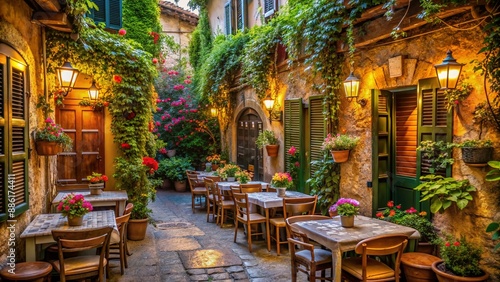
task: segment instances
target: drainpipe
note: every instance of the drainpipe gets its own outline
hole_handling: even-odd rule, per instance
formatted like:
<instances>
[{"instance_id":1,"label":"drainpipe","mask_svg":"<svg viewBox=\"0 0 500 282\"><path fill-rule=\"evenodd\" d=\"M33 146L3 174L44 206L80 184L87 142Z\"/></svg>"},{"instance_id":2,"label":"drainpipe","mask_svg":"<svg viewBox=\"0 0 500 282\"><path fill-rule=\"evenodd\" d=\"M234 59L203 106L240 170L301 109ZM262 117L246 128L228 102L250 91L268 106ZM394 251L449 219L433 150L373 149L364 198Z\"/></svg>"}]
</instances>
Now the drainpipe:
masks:
<instances>
[{"instance_id":1,"label":"drainpipe","mask_svg":"<svg viewBox=\"0 0 500 282\"><path fill-rule=\"evenodd\" d=\"M47 68L46 45L46 29L44 26L40 26L41 30L42 40L42 66L43 76L42 74L43 80L43 89L45 101L49 103L48 91L47 82ZM51 209L51 205L52 191L50 183L49 157L44 157L44 164L46 176L45 179L46 195L45 199L46 213L50 213Z\"/></svg>"}]
</instances>

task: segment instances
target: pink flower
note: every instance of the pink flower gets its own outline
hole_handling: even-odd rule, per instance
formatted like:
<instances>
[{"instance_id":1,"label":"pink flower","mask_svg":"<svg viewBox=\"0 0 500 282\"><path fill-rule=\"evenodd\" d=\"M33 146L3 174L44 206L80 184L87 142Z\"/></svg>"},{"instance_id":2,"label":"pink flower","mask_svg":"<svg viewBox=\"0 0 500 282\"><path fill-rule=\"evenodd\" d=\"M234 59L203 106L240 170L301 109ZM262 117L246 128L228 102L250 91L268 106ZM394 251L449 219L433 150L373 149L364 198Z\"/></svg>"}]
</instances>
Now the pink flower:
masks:
<instances>
[{"instance_id":1,"label":"pink flower","mask_svg":"<svg viewBox=\"0 0 500 282\"><path fill-rule=\"evenodd\" d=\"M70 207L68 206L66 206L64 207L65 211L69 211Z\"/></svg>"},{"instance_id":2,"label":"pink flower","mask_svg":"<svg viewBox=\"0 0 500 282\"><path fill-rule=\"evenodd\" d=\"M185 82L183 83L187 84L191 84L193 82L189 79L187 79L183 81Z\"/></svg>"},{"instance_id":3,"label":"pink flower","mask_svg":"<svg viewBox=\"0 0 500 282\"><path fill-rule=\"evenodd\" d=\"M159 148L159 153L163 154L167 154L167 152L166 148L161 148L160 150Z\"/></svg>"},{"instance_id":4,"label":"pink flower","mask_svg":"<svg viewBox=\"0 0 500 282\"><path fill-rule=\"evenodd\" d=\"M121 36L127 35L125 34L127 33L125 29L124 30L123 28L119 30L118 34Z\"/></svg>"},{"instance_id":5,"label":"pink flower","mask_svg":"<svg viewBox=\"0 0 500 282\"><path fill-rule=\"evenodd\" d=\"M299 167L300 165L301 164L297 161L297 163L296 161L294 165L296 166L294 167Z\"/></svg>"},{"instance_id":6,"label":"pink flower","mask_svg":"<svg viewBox=\"0 0 500 282\"><path fill-rule=\"evenodd\" d=\"M296 148L293 146L292 145L288 151L288 155L289 154L292 156L294 156L296 152Z\"/></svg>"},{"instance_id":7,"label":"pink flower","mask_svg":"<svg viewBox=\"0 0 500 282\"><path fill-rule=\"evenodd\" d=\"M53 122L53 121L49 116L45 121L45 123L49 123L52 124Z\"/></svg>"}]
</instances>

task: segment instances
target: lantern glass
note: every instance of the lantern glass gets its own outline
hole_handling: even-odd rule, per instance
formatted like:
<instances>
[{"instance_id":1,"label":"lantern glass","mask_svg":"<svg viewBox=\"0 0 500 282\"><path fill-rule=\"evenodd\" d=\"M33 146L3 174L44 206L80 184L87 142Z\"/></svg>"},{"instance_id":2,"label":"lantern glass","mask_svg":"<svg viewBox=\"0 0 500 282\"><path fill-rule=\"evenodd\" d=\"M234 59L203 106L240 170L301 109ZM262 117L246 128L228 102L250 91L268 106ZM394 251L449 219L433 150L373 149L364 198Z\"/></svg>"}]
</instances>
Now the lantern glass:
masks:
<instances>
[{"instance_id":1,"label":"lantern glass","mask_svg":"<svg viewBox=\"0 0 500 282\"><path fill-rule=\"evenodd\" d=\"M463 64L457 63L453 57L451 51L449 50L446 57L441 64L435 65L436 75L437 75L439 84L441 89L455 89L458 83L458 82Z\"/></svg>"},{"instance_id":2,"label":"lantern glass","mask_svg":"<svg viewBox=\"0 0 500 282\"><path fill-rule=\"evenodd\" d=\"M211 108L210 113L211 111L211 116L214 117L216 117L218 115L218 111L217 108Z\"/></svg>"},{"instance_id":3,"label":"lantern glass","mask_svg":"<svg viewBox=\"0 0 500 282\"><path fill-rule=\"evenodd\" d=\"M343 83L346 96L348 99L357 98L359 91L359 87L360 79L358 78L351 72L349 76L347 78Z\"/></svg>"},{"instance_id":4,"label":"lantern glass","mask_svg":"<svg viewBox=\"0 0 500 282\"><path fill-rule=\"evenodd\" d=\"M88 91L89 97L90 100L94 100L94 101L98 100L99 96L99 90L96 86L94 81Z\"/></svg>"},{"instance_id":5,"label":"lantern glass","mask_svg":"<svg viewBox=\"0 0 500 282\"><path fill-rule=\"evenodd\" d=\"M272 98L268 96L263 102L264 102L265 107L268 111L272 111L272 110L274 106L274 99L272 99Z\"/></svg>"},{"instance_id":6,"label":"lantern glass","mask_svg":"<svg viewBox=\"0 0 500 282\"><path fill-rule=\"evenodd\" d=\"M65 62L62 67L60 67L56 69L60 87L64 90L65 90L65 96L72 90L76 82L79 72L78 70L73 68L71 64L69 62Z\"/></svg>"}]
</instances>

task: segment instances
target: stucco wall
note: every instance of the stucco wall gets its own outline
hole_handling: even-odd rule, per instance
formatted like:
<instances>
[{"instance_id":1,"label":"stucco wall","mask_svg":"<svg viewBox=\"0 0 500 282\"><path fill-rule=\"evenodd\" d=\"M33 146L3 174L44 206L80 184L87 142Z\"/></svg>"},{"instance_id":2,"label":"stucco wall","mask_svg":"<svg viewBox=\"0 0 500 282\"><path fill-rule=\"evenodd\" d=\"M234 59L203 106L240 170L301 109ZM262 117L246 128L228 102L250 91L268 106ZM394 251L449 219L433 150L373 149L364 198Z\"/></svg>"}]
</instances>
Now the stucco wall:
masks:
<instances>
[{"instance_id":1,"label":"stucco wall","mask_svg":"<svg viewBox=\"0 0 500 282\"><path fill-rule=\"evenodd\" d=\"M31 18L31 10L23 1L13 0L2 0L0 3L0 41L9 45L18 51L28 63L30 79L30 86L29 91L31 95L28 106L29 120L29 133L37 128L37 125L43 123L43 118L40 111L36 110L36 101L40 95L43 95L43 73L41 65L41 52L42 40L41 32L42 28L30 22ZM54 171L55 163L55 157L39 157L33 149L29 162L29 210L16 218L15 229L16 247L16 261L24 261L24 241L18 237L36 214L47 212L51 196L54 192L54 175L46 172ZM6 259L8 248L7 241L9 234L7 227L7 223L0 223L0 268L6 263ZM30 147L34 149L34 142L30 137ZM49 170L47 168L53 168Z\"/></svg>"},{"instance_id":2,"label":"stucco wall","mask_svg":"<svg viewBox=\"0 0 500 282\"><path fill-rule=\"evenodd\" d=\"M181 58L188 57L187 50L191 37L191 33L195 28L197 26L194 26L177 18L167 15L161 14L160 18L160 22L162 26L162 30L163 34L173 37L174 41L181 46L181 51L177 54L170 54L164 65L168 68L176 64L176 60Z\"/></svg>"}]
</instances>

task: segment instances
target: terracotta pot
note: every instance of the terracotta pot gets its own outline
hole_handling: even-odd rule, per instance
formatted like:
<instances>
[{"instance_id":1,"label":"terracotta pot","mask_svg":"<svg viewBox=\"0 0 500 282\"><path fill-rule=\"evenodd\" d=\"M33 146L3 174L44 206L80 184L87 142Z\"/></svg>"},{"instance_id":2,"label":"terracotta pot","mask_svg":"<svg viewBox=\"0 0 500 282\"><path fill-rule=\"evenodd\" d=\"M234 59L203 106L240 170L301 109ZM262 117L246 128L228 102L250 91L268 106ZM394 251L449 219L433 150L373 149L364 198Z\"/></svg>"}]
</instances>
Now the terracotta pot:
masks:
<instances>
[{"instance_id":1,"label":"terracotta pot","mask_svg":"<svg viewBox=\"0 0 500 282\"><path fill-rule=\"evenodd\" d=\"M212 171L216 171L218 169L219 165L218 164L214 164L212 163L211 167Z\"/></svg>"},{"instance_id":2,"label":"terracotta pot","mask_svg":"<svg viewBox=\"0 0 500 282\"><path fill-rule=\"evenodd\" d=\"M37 141L36 144L36 150L39 156L40 155L47 155L45 156L53 155L57 155L57 154L62 152L63 150L62 146L58 145L60 144L56 142L42 141Z\"/></svg>"},{"instance_id":3,"label":"terracotta pot","mask_svg":"<svg viewBox=\"0 0 500 282\"><path fill-rule=\"evenodd\" d=\"M97 183L95 184L89 184L88 186L90 190L92 196L93 195L99 195L101 194L103 189L104 189L104 183Z\"/></svg>"},{"instance_id":4,"label":"terracotta pot","mask_svg":"<svg viewBox=\"0 0 500 282\"><path fill-rule=\"evenodd\" d=\"M329 216L332 217L339 215L338 214L338 212L337 211L331 212L333 211L329 211Z\"/></svg>"},{"instance_id":5,"label":"terracotta pot","mask_svg":"<svg viewBox=\"0 0 500 282\"><path fill-rule=\"evenodd\" d=\"M421 253L432 254L430 255L434 254L435 246L430 243L426 242L418 242L417 250L416 251Z\"/></svg>"},{"instance_id":6,"label":"terracotta pot","mask_svg":"<svg viewBox=\"0 0 500 282\"><path fill-rule=\"evenodd\" d=\"M442 260L438 260L431 264L432 269L435 273L439 282L480 282L485 281L489 278L489 274L487 273L481 276L477 277L462 277L447 273L440 269L440 265L444 263Z\"/></svg>"},{"instance_id":7,"label":"terracotta pot","mask_svg":"<svg viewBox=\"0 0 500 282\"><path fill-rule=\"evenodd\" d=\"M138 241L143 240L145 237L149 219L130 219L127 225L127 237L129 240Z\"/></svg>"},{"instance_id":8,"label":"terracotta pot","mask_svg":"<svg viewBox=\"0 0 500 282\"><path fill-rule=\"evenodd\" d=\"M176 191L179 192L185 192L186 190L186 185L187 187L186 182L188 181L184 180L182 181L174 181L174 186Z\"/></svg>"},{"instance_id":9,"label":"terracotta pot","mask_svg":"<svg viewBox=\"0 0 500 282\"><path fill-rule=\"evenodd\" d=\"M174 157L176 154L176 150L174 149L172 150L167 150L167 156L170 158Z\"/></svg>"},{"instance_id":10,"label":"terracotta pot","mask_svg":"<svg viewBox=\"0 0 500 282\"><path fill-rule=\"evenodd\" d=\"M279 145L266 145L266 150L269 157L274 157L278 156L278 153Z\"/></svg>"},{"instance_id":11,"label":"terracotta pot","mask_svg":"<svg viewBox=\"0 0 500 282\"><path fill-rule=\"evenodd\" d=\"M350 228L354 227L354 216L342 216L341 214L340 219L341 217L341 223L342 227L346 228Z\"/></svg>"},{"instance_id":12,"label":"terracotta pot","mask_svg":"<svg viewBox=\"0 0 500 282\"><path fill-rule=\"evenodd\" d=\"M429 254L417 252L410 252L402 254L401 263L405 278L407 282L426 282L437 281L436 275L432 269L431 266L433 262L440 260L440 258L434 256Z\"/></svg>"},{"instance_id":13,"label":"terracotta pot","mask_svg":"<svg viewBox=\"0 0 500 282\"><path fill-rule=\"evenodd\" d=\"M286 188L284 187L275 187L277 194L278 197L285 197L286 195Z\"/></svg>"},{"instance_id":14,"label":"terracotta pot","mask_svg":"<svg viewBox=\"0 0 500 282\"><path fill-rule=\"evenodd\" d=\"M167 190L172 188L172 181L169 179L164 179L162 184L161 188Z\"/></svg>"},{"instance_id":15,"label":"terracotta pot","mask_svg":"<svg viewBox=\"0 0 500 282\"><path fill-rule=\"evenodd\" d=\"M81 217L70 217L72 218L68 217L67 219L69 227L70 226L81 226L83 223L83 216L79 216Z\"/></svg>"},{"instance_id":16,"label":"terracotta pot","mask_svg":"<svg viewBox=\"0 0 500 282\"><path fill-rule=\"evenodd\" d=\"M333 151L330 151L332 155L334 163L342 163L347 161L349 157L350 150L335 151L331 150Z\"/></svg>"}]
</instances>

